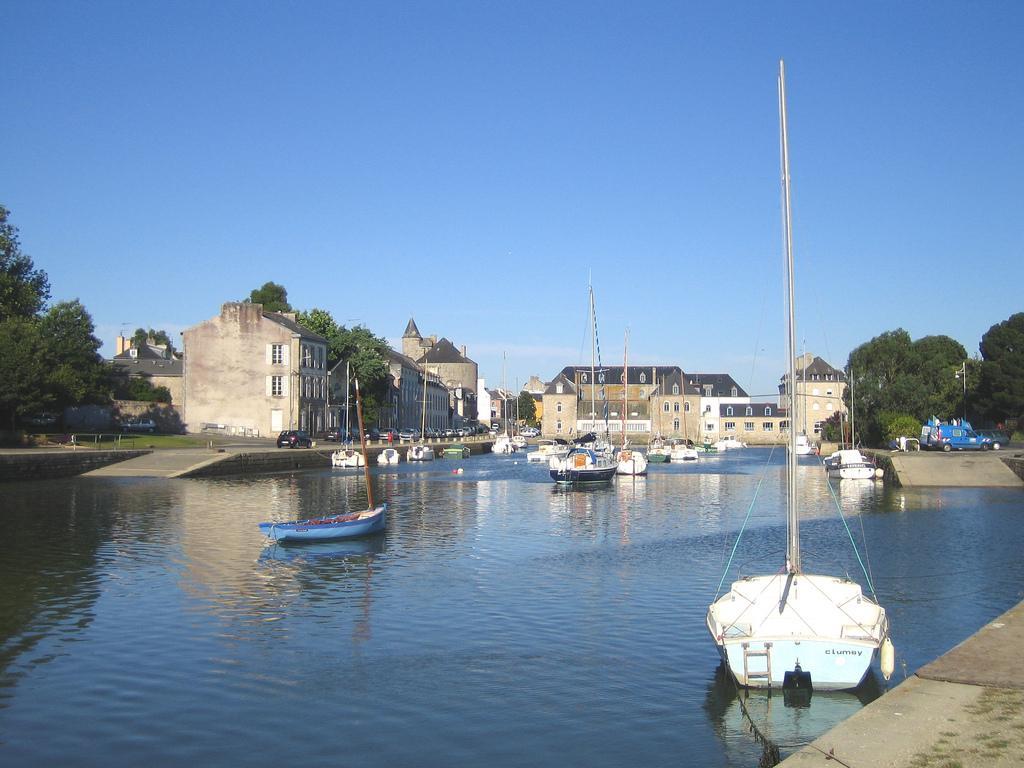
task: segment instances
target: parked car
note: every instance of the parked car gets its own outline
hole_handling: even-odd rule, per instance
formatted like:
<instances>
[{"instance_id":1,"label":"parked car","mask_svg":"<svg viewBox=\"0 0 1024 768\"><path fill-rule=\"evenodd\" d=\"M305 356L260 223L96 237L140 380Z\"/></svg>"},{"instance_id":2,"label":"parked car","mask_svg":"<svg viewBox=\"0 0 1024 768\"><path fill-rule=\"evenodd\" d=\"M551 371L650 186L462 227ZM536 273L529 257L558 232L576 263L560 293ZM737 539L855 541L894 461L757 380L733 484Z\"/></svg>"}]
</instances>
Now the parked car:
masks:
<instances>
[{"instance_id":1,"label":"parked car","mask_svg":"<svg viewBox=\"0 0 1024 768\"><path fill-rule=\"evenodd\" d=\"M397 430L390 428L386 428L379 430L379 437L369 439L378 439L384 441L389 441L389 435L392 442L399 440L399 434Z\"/></svg>"},{"instance_id":2,"label":"parked car","mask_svg":"<svg viewBox=\"0 0 1024 768\"><path fill-rule=\"evenodd\" d=\"M1005 431L994 429L980 429L976 431L981 436L991 438L991 450L999 450L1006 446L1010 441L1009 436Z\"/></svg>"},{"instance_id":3,"label":"parked car","mask_svg":"<svg viewBox=\"0 0 1024 768\"><path fill-rule=\"evenodd\" d=\"M344 428L336 428L327 431L324 437L325 440L333 442L344 442L346 438L346 433Z\"/></svg>"},{"instance_id":4,"label":"parked car","mask_svg":"<svg viewBox=\"0 0 1024 768\"><path fill-rule=\"evenodd\" d=\"M401 441L410 441L418 439L419 435L419 431L415 429L407 429L409 428L401 430L398 434L398 436Z\"/></svg>"},{"instance_id":5,"label":"parked car","mask_svg":"<svg viewBox=\"0 0 1024 768\"><path fill-rule=\"evenodd\" d=\"M156 424L152 419L144 418L130 419L121 423L120 427L122 432L135 432L154 433L156 430Z\"/></svg>"},{"instance_id":6,"label":"parked car","mask_svg":"<svg viewBox=\"0 0 1024 768\"><path fill-rule=\"evenodd\" d=\"M281 432L278 437L276 443L278 448L286 447L291 448L301 447L312 448L312 439L307 432L299 430L287 430Z\"/></svg>"},{"instance_id":7,"label":"parked car","mask_svg":"<svg viewBox=\"0 0 1024 768\"><path fill-rule=\"evenodd\" d=\"M531 438L539 436L540 430L534 427L524 427L521 431L522 436L529 438Z\"/></svg>"}]
</instances>

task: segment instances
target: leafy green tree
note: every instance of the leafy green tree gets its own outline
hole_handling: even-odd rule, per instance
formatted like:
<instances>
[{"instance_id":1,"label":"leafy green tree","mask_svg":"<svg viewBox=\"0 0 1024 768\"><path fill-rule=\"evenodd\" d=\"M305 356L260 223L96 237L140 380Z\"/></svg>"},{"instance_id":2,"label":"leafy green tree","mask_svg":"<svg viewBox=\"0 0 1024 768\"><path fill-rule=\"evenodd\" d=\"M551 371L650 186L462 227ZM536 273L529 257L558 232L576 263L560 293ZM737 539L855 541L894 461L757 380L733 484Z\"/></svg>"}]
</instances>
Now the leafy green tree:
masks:
<instances>
[{"instance_id":1,"label":"leafy green tree","mask_svg":"<svg viewBox=\"0 0 1024 768\"><path fill-rule=\"evenodd\" d=\"M102 342L95 336L92 318L78 299L55 304L39 320L39 329L43 338L43 355L48 367L46 384L57 407L62 408L71 405L108 402L113 381L111 368L98 353Z\"/></svg>"},{"instance_id":2,"label":"leafy green tree","mask_svg":"<svg viewBox=\"0 0 1024 768\"><path fill-rule=\"evenodd\" d=\"M955 369L962 365L967 356L962 344L946 336L927 336L913 343L905 329L896 329L882 334L856 348L851 354L848 363L850 386L843 397L848 409L852 403L853 422L856 426L858 442L877 445L885 441L885 427L880 420L882 413L907 414L923 423L930 415L951 416L960 413L962 405L961 385L954 375Z\"/></svg>"},{"instance_id":3,"label":"leafy green tree","mask_svg":"<svg viewBox=\"0 0 1024 768\"><path fill-rule=\"evenodd\" d=\"M133 347L140 348L152 341L156 345L164 345L170 354L174 355L177 351L169 335L164 330L144 329L140 327L135 330L131 340Z\"/></svg>"},{"instance_id":4,"label":"leafy green tree","mask_svg":"<svg viewBox=\"0 0 1024 768\"><path fill-rule=\"evenodd\" d=\"M528 392L524 391L518 395L518 418L529 426L536 427L538 424L534 396Z\"/></svg>"},{"instance_id":5,"label":"leafy green tree","mask_svg":"<svg viewBox=\"0 0 1024 768\"><path fill-rule=\"evenodd\" d=\"M983 335L979 347L982 359L979 372L974 378L978 383L976 398L977 406L985 418L994 423L1004 422L1008 418L1021 419L1024 415L1024 312L1014 314L1004 321L993 326Z\"/></svg>"},{"instance_id":6,"label":"leafy green tree","mask_svg":"<svg viewBox=\"0 0 1024 768\"><path fill-rule=\"evenodd\" d=\"M36 320L19 317L11 317L0 321L0 419L14 431L18 418L41 412L53 406L53 397L44 385L48 371L48 364L40 352L44 345L44 339Z\"/></svg>"},{"instance_id":7,"label":"leafy green tree","mask_svg":"<svg viewBox=\"0 0 1024 768\"><path fill-rule=\"evenodd\" d=\"M901 436L910 437L916 437L920 434L922 422L910 414L900 414L885 412L878 417L883 431L883 438L886 443L896 440Z\"/></svg>"},{"instance_id":8,"label":"leafy green tree","mask_svg":"<svg viewBox=\"0 0 1024 768\"><path fill-rule=\"evenodd\" d=\"M125 373L118 372L114 392L116 399L148 402L171 403L172 399L169 389L164 386L155 386L146 378L139 376L130 376Z\"/></svg>"},{"instance_id":9,"label":"leafy green tree","mask_svg":"<svg viewBox=\"0 0 1024 768\"><path fill-rule=\"evenodd\" d=\"M45 272L35 268L31 259L21 252L17 228L8 222L9 210L0 205L0 321L14 317L31 318L41 311L50 295L50 288L48 278Z\"/></svg>"},{"instance_id":10,"label":"leafy green tree","mask_svg":"<svg viewBox=\"0 0 1024 768\"><path fill-rule=\"evenodd\" d=\"M389 349L386 340L373 334L370 330L360 325L350 329L337 323L329 311L317 308L307 311L298 311L295 318L299 324L328 340L328 367L332 368L341 360L349 361L350 367L350 378L359 378L364 410L364 420L367 425L377 423L382 405L386 402L388 365L386 361Z\"/></svg>"},{"instance_id":11,"label":"leafy green tree","mask_svg":"<svg viewBox=\"0 0 1024 768\"><path fill-rule=\"evenodd\" d=\"M251 303L262 304L265 311L272 312L291 312L292 308L287 299L287 291L284 286L268 281L259 288L252 290L247 302Z\"/></svg>"}]
</instances>

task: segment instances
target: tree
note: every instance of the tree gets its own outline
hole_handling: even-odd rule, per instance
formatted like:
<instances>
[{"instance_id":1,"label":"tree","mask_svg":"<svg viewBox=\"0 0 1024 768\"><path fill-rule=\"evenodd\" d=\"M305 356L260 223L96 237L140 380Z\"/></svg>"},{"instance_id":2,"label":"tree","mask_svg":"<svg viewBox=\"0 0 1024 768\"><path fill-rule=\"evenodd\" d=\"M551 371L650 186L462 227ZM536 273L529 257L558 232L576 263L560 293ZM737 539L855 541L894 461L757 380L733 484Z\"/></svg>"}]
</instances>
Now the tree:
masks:
<instances>
[{"instance_id":1,"label":"tree","mask_svg":"<svg viewBox=\"0 0 1024 768\"><path fill-rule=\"evenodd\" d=\"M102 343L95 337L92 318L79 300L57 303L39 319L39 329L43 339L41 356L47 364L46 385L56 405L61 408L84 403L108 402L113 381L111 368L98 353Z\"/></svg>"},{"instance_id":2,"label":"tree","mask_svg":"<svg viewBox=\"0 0 1024 768\"><path fill-rule=\"evenodd\" d=\"M297 311L296 320L300 325L325 338L328 343L328 367L333 368L339 361L346 360L350 365L349 375L360 380L360 393L363 400L364 419L367 424L376 423L381 407L387 398L387 380L388 366L386 361L389 350L386 340L377 336L362 325L350 329L338 324L329 311L317 308L307 311Z\"/></svg>"},{"instance_id":3,"label":"tree","mask_svg":"<svg viewBox=\"0 0 1024 768\"><path fill-rule=\"evenodd\" d=\"M263 305L264 310L270 312L291 312L292 308L287 299L287 290L281 285L268 281L259 288L252 290L249 297L246 301L250 303L254 303Z\"/></svg>"},{"instance_id":4,"label":"tree","mask_svg":"<svg viewBox=\"0 0 1024 768\"><path fill-rule=\"evenodd\" d=\"M8 223L9 210L0 205L0 321L14 317L31 318L41 311L50 295L50 288L47 275L44 271L35 268L31 259L21 252L17 228Z\"/></svg>"},{"instance_id":5,"label":"tree","mask_svg":"<svg viewBox=\"0 0 1024 768\"><path fill-rule=\"evenodd\" d=\"M533 395L525 390L519 393L517 404L518 412L517 416L520 421L524 422L529 426L534 427L538 426L536 415L535 401Z\"/></svg>"},{"instance_id":6,"label":"tree","mask_svg":"<svg viewBox=\"0 0 1024 768\"><path fill-rule=\"evenodd\" d=\"M44 344L37 320L18 317L11 317L0 322L0 416L5 424L9 424L12 431L16 428L18 418L41 412L53 405L53 398L45 386L48 366L40 352Z\"/></svg>"},{"instance_id":7,"label":"tree","mask_svg":"<svg viewBox=\"0 0 1024 768\"><path fill-rule=\"evenodd\" d=\"M172 357L177 352L169 335L163 330L155 330L151 328L147 330L140 327L135 330L131 340L133 348L141 348L152 341L153 345L163 345Z\"/></svg>"},{"instance_id":8,"label":"tree","mask_svg":"<svg viewBox=\"0 0 1024 768\"><path fill-rule=\"evenodd\" d=\"M148 402L171 403L172 399L169 389L164 386L155 386L146 378L139 376L130 376L122 372L118 372L115 387L114 394L117 399Z\"/></svg>"},{"instance_id":9,"label":"tree","mask_svg":"<svg viewBox=\"0 0 1024 768\"><path fill-rule=\"evenodd\" d=\"M1024 417L1024 312L1012 315L1006 320L993 326L983 335L979 347L982 359L979 375L974 378L978 381L977 394L977 406L984 416L994 423L1001 423L1007 419Z\"/></svg>"},{"instance_id":10,"label":"tree","mask_svg":"<svg viewBox=\"0 0 1024 768\"><path fill-rule=\"evenodd\" d=\"M910 415L921 423L934 414L948 417L961 412L962 391L953 373L967 358L966 352L961 344L946 336L927 336L913 343L905 330L897 329L880 335L856 348L851 354L848 363L850 386L843 397L848 408L853 398L853 420L856 426L858 442L877 445L884 441L885 426L880 420L884 413Z\"/></svg>"}]
</instances>

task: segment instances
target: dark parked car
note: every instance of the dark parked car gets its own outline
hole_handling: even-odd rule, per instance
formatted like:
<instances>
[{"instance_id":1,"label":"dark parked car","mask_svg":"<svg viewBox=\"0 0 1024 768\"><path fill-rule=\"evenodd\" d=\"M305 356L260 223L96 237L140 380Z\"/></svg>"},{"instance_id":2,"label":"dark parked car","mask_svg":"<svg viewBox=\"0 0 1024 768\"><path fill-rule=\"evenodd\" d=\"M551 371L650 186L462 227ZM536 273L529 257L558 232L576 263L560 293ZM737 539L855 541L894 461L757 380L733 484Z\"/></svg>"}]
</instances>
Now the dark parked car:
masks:
<instances>
[{"instance_id":1,"label":"dark parked car","mask_svg":"<svg viewBox=\"0 0 1024 768\"><path fill-rule=\"evenodd\" d=\"M280 433L277 439L277 448L287 447L292 448L301 447L312 448L312 439L306 431L294 430L287 430Z\"/></svg>"},{"instance_id":2,"label":"dark parked car","mask_svg":"<svg viewBox=\"0 0 1024 768\"><path fill-rule=\"evenodd\" d=\"M144 418L126 420L120 427L122 432L137 432L154 433L156 430L156 424L152 419Z\"/></svg>"},{"instance_id":3,"label":"dark parked car","mask_svg":"<svg viewBox=\"0 0 1024 768\"><path fill-rule=\"evenodd\" d=\"M367 440L378 440L382 439L382 435L381 431L376 428L371 428L366 431L365 436ZM358 439L358 430L353 430L353 439Z\"/></svg>"},{"instance_id":4,"label":"dark parked car","mask_svg":"<svg viewBox=\"0 0 1024 768\"><path fill-rule=\"evenodd\" d=\"M991 429L980 429L976 431L981 436L991 438L993 450L999 450L1007 446L1009 439L1009 435L1005 432L1001 430Z\"/></svg>"}]
</instances>

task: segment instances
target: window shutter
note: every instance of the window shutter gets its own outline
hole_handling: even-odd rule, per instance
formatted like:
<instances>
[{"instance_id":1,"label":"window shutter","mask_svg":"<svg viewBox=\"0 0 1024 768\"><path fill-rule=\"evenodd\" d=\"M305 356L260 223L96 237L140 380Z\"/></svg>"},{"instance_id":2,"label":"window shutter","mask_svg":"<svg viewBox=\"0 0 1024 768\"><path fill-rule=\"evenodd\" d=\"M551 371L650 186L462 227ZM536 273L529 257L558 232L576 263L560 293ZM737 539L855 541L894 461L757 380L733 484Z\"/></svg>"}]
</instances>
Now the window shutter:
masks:
<instances>
[{"instance_id":1,"label":"window shutter","mask_svg":"<svg viewBox=\"0 0 1024 768\"><path fill-rule=\"evenodd\" d=\"M265 362L269 365L272 364L272 354L273 344L266 344L266 358Z\"/></svg>"},{"instance_id":2,"label":"window shutter","mask_svg":"<svg viewBox=\"0 0 1024 768\"><path fill-rule=\"evenodd\" d=\"M265 377L266 379L266 396L272 396L272 381L273 377L269 375Z\"/></svg>"}]
</instances>

